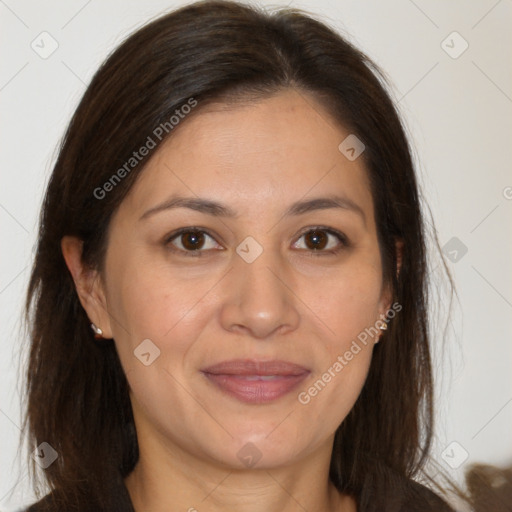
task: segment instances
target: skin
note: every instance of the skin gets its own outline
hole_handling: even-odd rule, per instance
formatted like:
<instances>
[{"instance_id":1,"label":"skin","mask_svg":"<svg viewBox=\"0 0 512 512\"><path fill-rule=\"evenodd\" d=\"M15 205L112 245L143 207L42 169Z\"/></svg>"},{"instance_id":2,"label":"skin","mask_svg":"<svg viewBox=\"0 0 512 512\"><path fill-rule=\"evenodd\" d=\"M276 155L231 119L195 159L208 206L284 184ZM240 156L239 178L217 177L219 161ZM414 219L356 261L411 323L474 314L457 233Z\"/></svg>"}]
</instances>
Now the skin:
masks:
<instances>
[{"instance_id":1,"label":"skin","mask_svg":"<svg viewBox=\"0 0 512 512\"><path fill-rule=\"evenodd\" d=\"M355 500L339 493L327 479L334 433L353 406L365 382L376 338L372 340L305 406L296 397L318 380L366 327L373 326L391 305L389 290L384 286L371 193L362 157L350 162L337 147L350 133L335 123L311 96L290 89L255 103L210 106L183 122L169 140L157 150L111 220L104 272L100 273L82 266L80 240L69 236L62 239L62 250L88 318L103 330L104 338L113 338L129 383L141 460L125 482L137 511L207 511L243 510L247 512L356 511ZM268 404L246 404L219 391L199 370L209 365L234 358L281 359L305 366L311 373L298 389ZM222 218L184 208L160 211L140 220L142 215L174 194L219 201L236 211L236 218ZM320 209L295 216L282 216L287 207L296 201L327 196L336 193L358 204L364 215L347 208ZM166 243L167 236L179 228L198 226L207 231L200 258L182 254L187 241L182 236ZM328 246L315 256L306 231L319 225L342 231L350 241L347 247L326 232ZM148 337L160 349L160 355L147 367L133 355L137 346ZM262 254L249 264L235 249L249 235L263 248ZM247 467L236 455L247 442L256 446L262 458L252 467ZM338 254L327 252L340 247Z\"/></svg>"}]
</instances>

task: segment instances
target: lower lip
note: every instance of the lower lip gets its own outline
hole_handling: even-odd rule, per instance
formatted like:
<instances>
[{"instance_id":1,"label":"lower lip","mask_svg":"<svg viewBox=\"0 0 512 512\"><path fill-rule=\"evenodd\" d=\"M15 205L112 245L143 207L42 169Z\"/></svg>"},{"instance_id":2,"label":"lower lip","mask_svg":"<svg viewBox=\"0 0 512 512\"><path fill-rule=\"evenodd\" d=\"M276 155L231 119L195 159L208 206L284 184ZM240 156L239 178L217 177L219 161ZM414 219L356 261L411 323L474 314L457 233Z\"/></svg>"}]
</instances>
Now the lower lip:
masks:
<instances>
[{"instance_id":1,"label":"lower lip","mask_svg":"<svg viewBox=\"0 0 512 512\"><path fill-rule=\"evenodd\" d=\"M301 383L310 373L305 371L303 374L290 376L278 376L270 380L250 380L244 376L238 375L212 374L204 372L204 375L220 389L227 394L234 397L243 402L253 404L262 404L274 401L284 396L289 393Z\"/></svg>"}]
</instances>

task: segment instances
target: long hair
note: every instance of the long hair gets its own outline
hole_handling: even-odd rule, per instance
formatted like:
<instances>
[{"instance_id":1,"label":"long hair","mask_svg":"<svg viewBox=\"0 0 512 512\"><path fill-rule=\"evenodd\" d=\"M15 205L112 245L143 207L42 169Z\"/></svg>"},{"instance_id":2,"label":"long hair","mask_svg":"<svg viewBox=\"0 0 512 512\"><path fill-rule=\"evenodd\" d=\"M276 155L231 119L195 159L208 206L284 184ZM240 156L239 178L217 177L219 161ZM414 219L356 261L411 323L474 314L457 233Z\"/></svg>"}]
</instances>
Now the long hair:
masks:
<instances>
[{"instance_id":1,"label":"long hair","mask_svg":"<svg viewBox=\"0 0 512 512\"><path fill-rule=\"evenodd\" d=\"M360 497L367 482L382 483L384 471L412 479L425 464L431 443L433 415L431 363L429 345L425 231L411 152L402 122L385 86L385 77L371 60L326 24L298 9L282 9L272 13L235 2L207 1L190 4L154 20L126 39L107 59L94 76L72 118L64 138L45 195L41 213L38 243L25 304L31 342L26 380L27 413L24 425L33 446L46 441L59 456L44 472L46 485L59 492L61 504L69 509L84 495L93 496L98 503L106 502L107 485L114 475L126 477L136 465L138 452L127 382L112 341L96 342L61 253L60 240L67 234L83 239L83 262L92 268L102 270L110 219L151 156L144 157L117 181L111 179L160 126L167 126L157 143L173 136L168 119L192 99L198 103L188 117L200 114L201 107L212 101L260 100L288 87L315 97L331 119L357 136L366 146L363 157L371 185L384 281L392 286L393 300L403 307L391 322L382 342L376 346L366 382L355 405L336 432L329 477L339 490ZM401 270L397 277L396 240L404 241ZM110 183L108 194L97 193Z\"/></svg>"}]
</instances>

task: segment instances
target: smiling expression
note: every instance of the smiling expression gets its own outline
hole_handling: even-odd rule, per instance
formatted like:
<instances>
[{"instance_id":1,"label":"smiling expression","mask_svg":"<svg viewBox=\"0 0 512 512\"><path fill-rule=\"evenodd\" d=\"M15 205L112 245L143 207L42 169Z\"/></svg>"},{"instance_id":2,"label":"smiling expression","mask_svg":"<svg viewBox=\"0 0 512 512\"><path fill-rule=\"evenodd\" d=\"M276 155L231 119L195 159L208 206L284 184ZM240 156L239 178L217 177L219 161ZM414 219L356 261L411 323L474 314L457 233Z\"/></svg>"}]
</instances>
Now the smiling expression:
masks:
<instances>
[{"instance_id":1,"label":"smiling expression","mask_svg":"<svg viewBox=\"0 0 512 512\"><path fill-rule=\"evenodd\" d=\"M354 405L364 383L370 365L373 342L366 345L320 393L305 406L296 399L301 390L307 389L347 350L358 334L377 320L391 306L383 282L372 197L362 157L350 162L337 147L351 133L335 122L311 96L287 90L255 103L227 107L221 104L208 106L190 118L157 150L111 220L104 272L104 291L110 316L103 322L114 339L129 385L138 435L156 434L166 448L230 466L243 466L239 453L244 446L256 446L261 456L260 467L271 467L298 459L331 442L333 434ZM145 365L133 354L144 339L146 358L155 360Z\"/></svg>"}]
</instances>

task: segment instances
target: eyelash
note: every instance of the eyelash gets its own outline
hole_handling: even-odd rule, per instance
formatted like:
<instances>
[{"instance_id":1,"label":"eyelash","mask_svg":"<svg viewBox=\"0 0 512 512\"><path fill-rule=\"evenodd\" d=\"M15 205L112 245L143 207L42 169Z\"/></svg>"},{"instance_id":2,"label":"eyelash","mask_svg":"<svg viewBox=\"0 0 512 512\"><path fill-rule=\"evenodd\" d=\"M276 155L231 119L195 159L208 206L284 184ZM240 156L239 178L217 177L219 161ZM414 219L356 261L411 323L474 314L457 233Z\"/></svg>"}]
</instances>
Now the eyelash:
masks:
<instances>
[{"instance_id":1,"label":"eyelash","mask_svg":"<svg viewBox=\"0 0 512 512\"><path fill-rule=\"evenodd\" d=\"M324 226L316 226L308 228L300 234L298 240L308 233L315 231L323 231L336 237L340 243L340 244L336 249L324 250L300 249L307 251L312 257L327 256L335 256L345 248L349 248L350 244L346 236L340 231ZM215 240L215 238L206 230L200 227L190 226L175 231L169 235L165 237L164 245L173 253L180 253L187 257L202 257L205 251L200 249L191 251L184 250L174 247L171 242L180 237L182 234L192 232L205 234Z\"/></svg>"}]
</instances>

